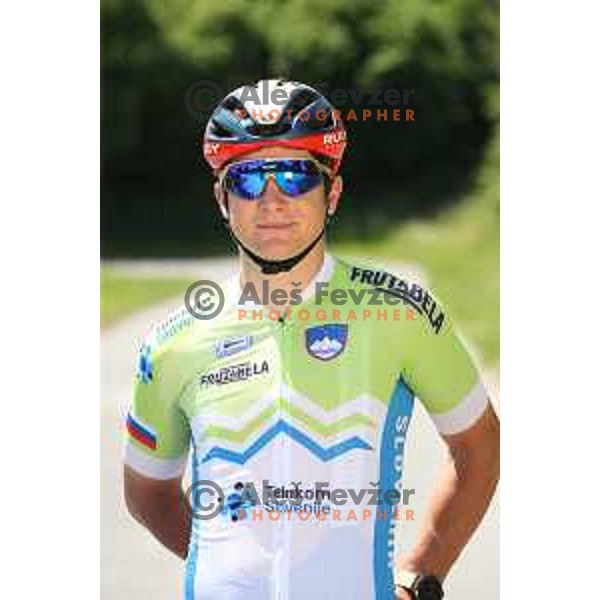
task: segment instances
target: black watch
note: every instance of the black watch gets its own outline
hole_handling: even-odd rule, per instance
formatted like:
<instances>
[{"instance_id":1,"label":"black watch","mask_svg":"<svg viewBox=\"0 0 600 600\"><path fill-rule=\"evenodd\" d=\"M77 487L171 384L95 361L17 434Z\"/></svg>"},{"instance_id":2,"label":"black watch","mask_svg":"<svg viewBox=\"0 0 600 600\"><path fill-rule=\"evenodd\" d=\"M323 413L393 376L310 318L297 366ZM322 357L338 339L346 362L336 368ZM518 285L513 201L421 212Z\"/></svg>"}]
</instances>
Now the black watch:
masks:
<instances>
[{"instance_id":1,"label":"black watch","mask_svg":"<svg viewBox=\"0 0 600 600\"><path fill-rule=\"evenodd\" d=\"M444 596L443 588L439 579L432 575L425 575L414 573L407 571L400 571L395 578L395 583L396 587L400 587L408 591L415 600L441 600Z\"/></svg>"}]
</instances>

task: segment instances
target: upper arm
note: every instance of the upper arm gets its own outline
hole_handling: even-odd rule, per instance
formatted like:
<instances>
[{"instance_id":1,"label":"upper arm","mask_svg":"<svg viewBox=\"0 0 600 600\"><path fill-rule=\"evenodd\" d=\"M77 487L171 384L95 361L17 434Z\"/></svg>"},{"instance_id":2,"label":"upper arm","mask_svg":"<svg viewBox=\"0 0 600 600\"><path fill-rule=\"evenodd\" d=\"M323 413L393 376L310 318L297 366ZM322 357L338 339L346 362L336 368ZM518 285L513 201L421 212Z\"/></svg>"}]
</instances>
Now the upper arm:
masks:
<instances>
[{"instance_id":1,"label":"upper arm","mask_svg":"<svg viewBox=\"0 0 600 600\"><path fill-rule=\"evenodd\" d=\"M468 430L477 422L484 413L489 404L488 395L473 360L456 331L445 309L438 300L430 297L436 308L439 325L441 315L442 326L434 327L426 316L421 316L411 324L410 347L404 375L407 382L424 407L428 412L441 435L452 436Z\"/></svg>"},{"instance_id":2,"label":"upper arm","mask_svg":"<svg viewBox=\"0 0 600 600\"><path fill-rule=\"evenodd\" d=\"M158 505L162 504L161 500L172 498L179 498L181 491L181 476L171 479L156 479L148 477L144 475L125 464L123 474L125 502L130 512L135 515L146 515Z\"/></svg>"},{"instance_id":3,"label":"upper arm","mask_svg":"<svg viewBox=\"0 0 600 600\"><path fill-rule=\"evenodd\" d=\"M131 406L126 420L127 438L125 457L126 465L141 475L153 480L167 480L180 478L184 471L190 443L190 434L187 420L177 401L180 386L175 365L169 365L169 359L167 355L153 349L152 344L144 344L140 350Z\"/></svg>"},{"instance_id":4,"label":"upper arm","mask_svg":"<svg viewBox=\"0 0 600 600\"><path fill-rule=\"evenodd\" d=\"M499 464L500 430L499 421L492 404L489 403L480 418L469 428L453 435L444 435L444 440L456 463L463 463L466 459L485 465L487 469L492 464Z\"/></svg>"}]
</instances>

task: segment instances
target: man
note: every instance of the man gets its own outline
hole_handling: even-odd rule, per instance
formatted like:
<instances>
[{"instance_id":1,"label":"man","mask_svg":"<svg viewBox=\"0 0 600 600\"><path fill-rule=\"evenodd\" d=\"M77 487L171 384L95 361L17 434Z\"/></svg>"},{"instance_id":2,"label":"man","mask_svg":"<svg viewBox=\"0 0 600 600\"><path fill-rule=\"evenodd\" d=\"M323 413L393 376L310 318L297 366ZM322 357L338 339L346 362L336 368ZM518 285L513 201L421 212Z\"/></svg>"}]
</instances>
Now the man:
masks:
<instances>
[{"instance_id":1,"label":"man","mask_svg":"<svg viewBox=\"0 0 600 600\"><path fill-rule=\"evenodd\" d=\"M442 597L442 582L487 509L499 476L499 424L476 370L454 331L445 309L427 290L399 275L348 264L326 253L324 231L340 200L343 185L338 170L346 142L345 130L331 104L314 89L299 83L270 80L233 91L215 109L205 133L204 154L217 177L213 191L230 233L240 250L239 274L225 287L223 310L212 320L188 307L155 329L142 348L133 404L127 425L130 434L125 467L125 496L130 512L168 548L187 561L186 600L409 599L434 600ZM450 458L436 486L415 548L403 557L393 554L396 522L408 516L402 504L410 505L401 488L403 448L415 395L427 409L449 449ZM190 443L193 447L191 510L186 510L182 480ZM216 505L221 511L205 519L202 512Z\"/></svg>"}]
</instances>

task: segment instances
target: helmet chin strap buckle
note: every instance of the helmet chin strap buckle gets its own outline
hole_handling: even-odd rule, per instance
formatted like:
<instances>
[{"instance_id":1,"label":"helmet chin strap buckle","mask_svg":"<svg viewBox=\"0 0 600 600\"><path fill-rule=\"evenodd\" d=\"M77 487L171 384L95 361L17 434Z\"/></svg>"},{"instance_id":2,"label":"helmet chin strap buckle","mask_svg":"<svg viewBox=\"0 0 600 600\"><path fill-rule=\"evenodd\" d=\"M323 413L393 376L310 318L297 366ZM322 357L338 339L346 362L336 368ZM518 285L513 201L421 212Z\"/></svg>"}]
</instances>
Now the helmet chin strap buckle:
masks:
<instances>
[{"instance_id":1,"label":"helmet chin strap buckle","mask_svg":"<svg viewBox=\"0 0 600 600\"><path fill-rule=\"evenodd\" d=\"M282 272L289 272L296 263L292 260L288 259L283 261L270 261L266 264L259 264L262 274L276 274Z\"/></svg>"}]
</instances>

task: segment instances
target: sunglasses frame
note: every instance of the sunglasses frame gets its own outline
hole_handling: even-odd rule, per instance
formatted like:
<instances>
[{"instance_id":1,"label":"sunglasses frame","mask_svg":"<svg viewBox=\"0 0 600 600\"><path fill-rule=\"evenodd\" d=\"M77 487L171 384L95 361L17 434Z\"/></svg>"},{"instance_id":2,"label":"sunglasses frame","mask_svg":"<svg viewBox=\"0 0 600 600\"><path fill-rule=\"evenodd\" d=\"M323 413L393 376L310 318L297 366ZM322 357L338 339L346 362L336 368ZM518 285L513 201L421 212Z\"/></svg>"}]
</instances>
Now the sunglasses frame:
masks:
<instances>
[{"instance_id":1,"label":"sunglasses frame","mask_svg":"<svg viewBox=\"0 0 600 600\"><path fill-rule=\"evenodd\" d=\"M315 165L319 171L323 174L330 180L333 178L332 171L313 158L309 158L293 157L289 158L285 157L273 157L269 158L261 158L247 159L230 163L225 167L218 177L218 181L222 188L227 191L223 183L230 168L236 165L255 162L273 163L285 161L292 162L309 162ZM257 201L264 195L269 179L272 179L277 187L284 196L296 199L297 197L288 195L279 186L276 180L276 172L268 172L266 175L265 185L260 195L255 198L243 198L247 201Z\"/></svg>"}]
</instances>

